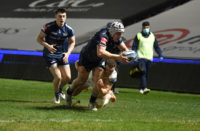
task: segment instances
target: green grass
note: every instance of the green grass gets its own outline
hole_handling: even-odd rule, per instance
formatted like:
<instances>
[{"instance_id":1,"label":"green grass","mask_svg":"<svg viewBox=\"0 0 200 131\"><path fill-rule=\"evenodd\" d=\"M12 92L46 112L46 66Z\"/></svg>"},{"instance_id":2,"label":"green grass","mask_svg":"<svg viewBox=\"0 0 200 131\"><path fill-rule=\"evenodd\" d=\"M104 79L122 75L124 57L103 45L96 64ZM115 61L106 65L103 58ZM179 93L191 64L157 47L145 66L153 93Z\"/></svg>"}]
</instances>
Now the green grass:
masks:
<instances>
[{"instance_id":1,"label":"green grass","mask_svg":"<svg viewBox=\"0 0 200 131\"><path fill-rule=\"evenodd\" d=\"M91 89L87 92L83 92L78 96L73 99L73 101L80 100L81 103L72 108L64 108L65 101L61 101L60 105L53 104L53 92L52 83L46 82L29 81L21 80L0 79L0 131L53 131L57 130L60 131L64 130L75 131L79 130L82 131L95 131L93 130L102 131L161 131L200 131L200 95L175 93L156 91L151 91L150 94L144 95L139 94L137 90L123 88L119 89L120 93L117 97L117 101L114 103L110 103L104 108L99 109L97 112L92 111L87 108L89 97L90 97Z\"/></svg>"}]
</instances>

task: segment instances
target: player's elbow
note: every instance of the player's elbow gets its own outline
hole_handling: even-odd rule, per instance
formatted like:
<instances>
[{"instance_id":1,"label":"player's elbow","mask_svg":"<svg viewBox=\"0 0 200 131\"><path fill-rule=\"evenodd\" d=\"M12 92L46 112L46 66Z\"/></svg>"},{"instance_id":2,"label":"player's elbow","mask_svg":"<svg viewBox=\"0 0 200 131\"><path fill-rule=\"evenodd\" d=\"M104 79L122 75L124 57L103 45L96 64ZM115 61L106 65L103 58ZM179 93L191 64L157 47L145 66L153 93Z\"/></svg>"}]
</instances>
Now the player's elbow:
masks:
<instances>
[{"instance_id":1,"label":"player's elbow","mask_svg":"<svg viewBox=\"0 0 200 131\"><path fill-rule=\"evenodd\" d=\"M39 44L39 39L37 35L36 40Z\"/></svg>"},{"instance_id":2,"label":"player's elbow","mask_svg":"<svg viewBox=\"0 0 200 131\"><path fill-rule=\"evenodd\" d=\"M36 41L39 43L41 43L42 40L41 39L39 36L37 36Z\"/></svg>"},{"instance_id":3,"label":"player's elbow","mask_svg":"<svg viewBox=\"0 0 200 131\"><path fill-rule=\"evenodd\" d=\"M104 57L104 53L100 50L98 51L97 52L97 56L101 58L103 58Z\"/></svg>"},{"instance_id":4,"label":"player's elbow","mask_svg":"<svg viewBox=\"0 0 200 131\"><path fill-rule=\"evenodd\" d=\"M73 46L74 48L75 44L75 36L73 36L73 37L69 39L71 46Z\"/></svg>"}]
</instances>

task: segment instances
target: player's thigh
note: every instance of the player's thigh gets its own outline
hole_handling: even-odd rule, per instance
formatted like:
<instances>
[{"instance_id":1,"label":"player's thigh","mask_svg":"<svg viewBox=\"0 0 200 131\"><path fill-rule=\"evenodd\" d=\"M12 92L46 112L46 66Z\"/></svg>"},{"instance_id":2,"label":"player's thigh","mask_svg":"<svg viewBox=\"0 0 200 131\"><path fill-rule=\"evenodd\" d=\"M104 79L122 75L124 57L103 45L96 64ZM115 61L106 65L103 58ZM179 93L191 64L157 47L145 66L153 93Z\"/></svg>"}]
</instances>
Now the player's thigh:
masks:
<instances>
[{"instance_id":1,"label":"player's thigh","mask_svg":"<svg viewBox=\"0 0 200 131\"><path fill-rule=\"evenodd\" d=\"M57 66L57 64L55 64L51 66L50 65L49 69L54 78L61 79L61 74L60 70Z\"/></svg>"},{"instance_id":2,"label":"player's thigh","mask_svg":"<svg viewBox=\"0 0 200 131\"><path fill-rule=\"evenodd\" d=\"M94 84L97 84L98 80L102 77L103 70L101 68L97 67L93 69L93 76Z\"/></svg>"},{"instance_id":3,"label":"player's thigh","mask_svg":"<svg viewBox=\"0 0 200 131\"><path fill-rule=\"evenodd\" d=\"M84 66L79 66L78 69L78 77L77 78L79 81L86 82L88 78L89 74L89 73Z\"/></svg>"},{"instance_id":4,"label":"player's thigh","mask_svg":"<svg viewBox=\"0 0 200 131\"><path fill-rule=\"evenodd\" d=\"M71 70L69 64L67 65L59 66L60 71L63 79L68 80L72 79L71 78Z\"/></svg>"}]
</instances>

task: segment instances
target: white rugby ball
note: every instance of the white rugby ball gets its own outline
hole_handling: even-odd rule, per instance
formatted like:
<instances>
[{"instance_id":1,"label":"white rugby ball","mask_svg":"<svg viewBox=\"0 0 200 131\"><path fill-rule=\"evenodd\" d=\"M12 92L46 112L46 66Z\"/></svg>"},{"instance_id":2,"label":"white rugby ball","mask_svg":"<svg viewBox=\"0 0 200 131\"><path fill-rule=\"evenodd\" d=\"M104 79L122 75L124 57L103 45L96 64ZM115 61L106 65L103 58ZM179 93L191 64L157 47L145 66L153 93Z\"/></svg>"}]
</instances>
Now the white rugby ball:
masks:
<instances>
[{"instance_id":1,"label":"white rugby ball","mask_svg":"<svg viewBox=\"0 0 200 131\"><path fill-rule=\"evenodd\" d=\"M127 50L129 51L124 51L122 52L123 56L129 57L128 58L129 62L131 62L135 61L135 60L137 57L137 53L133 50Z\"/></svg>"}]
</instances>

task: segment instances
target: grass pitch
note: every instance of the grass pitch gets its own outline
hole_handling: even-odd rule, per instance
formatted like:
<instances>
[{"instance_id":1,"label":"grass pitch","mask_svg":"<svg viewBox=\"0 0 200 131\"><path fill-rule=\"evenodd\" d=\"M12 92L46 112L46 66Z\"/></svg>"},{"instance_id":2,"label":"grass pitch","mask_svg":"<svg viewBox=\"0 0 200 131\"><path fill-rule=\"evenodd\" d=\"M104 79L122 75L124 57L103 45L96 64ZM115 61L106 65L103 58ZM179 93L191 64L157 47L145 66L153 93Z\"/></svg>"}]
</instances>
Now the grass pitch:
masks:
<instances>
[{"instance_id":1,"label":"grass pitch","mask_svg":"<svg viewBox=\"0 0 200 131\"><path fill-rule=\"evenodd\" d=\"M20 80L0 79L0 131L56 131L54 130L63 131L85 131L150 131L200 131L200 95L175 93L156 91L151 91L150 94L144 95L139 94L137 90L123 88L119 89L120 93L117 97L117 101L114 103L110 103L104 108L100 109L96 112L89 110L87 106L90 97L91 89L87 92L85 91L73 99L73 103L80 99L81 102L72 108L65 108L65 103L64 99L59 105L53 103L53 90L52 83Z\"/></svg>"}]
</instances>

